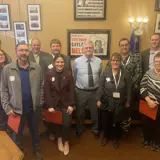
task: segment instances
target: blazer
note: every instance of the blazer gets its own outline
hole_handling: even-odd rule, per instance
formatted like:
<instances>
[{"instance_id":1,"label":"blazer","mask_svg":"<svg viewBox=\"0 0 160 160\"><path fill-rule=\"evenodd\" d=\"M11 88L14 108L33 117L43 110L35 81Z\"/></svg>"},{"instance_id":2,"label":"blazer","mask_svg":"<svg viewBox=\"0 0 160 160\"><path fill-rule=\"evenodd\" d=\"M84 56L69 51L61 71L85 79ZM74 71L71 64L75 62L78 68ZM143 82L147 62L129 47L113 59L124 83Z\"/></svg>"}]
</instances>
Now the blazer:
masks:
<instances>
[{"instance_id":1,"label":"blazer","mask_svg":"<svg viewBox=\"0 0 160 160\"><path fill-rule=\"evenodd\" d=\"M103 73L100 78L99 86L97 92L97 96L96 100L101 100L101 99L103 95L107 95L107 96L112 98L114 92L119 92L120 94L120 98L117 98L113 100L116 101L121 104L125 104L123 103L128 102L128 104L130 104L131 98L131 79L129 74L126 69L121 68L121 76L119 84L117 90L116 89L116 88L113 76L111 67L107 67L107 68Z\"/></svg>"},{"instance_id":2,"label":"blazer","mask_svg":"<svg viewBox=\"0 0 160 160\"><path fill-rule=\"evenodd\" d=\"M61 75L62 76L61 83L61 87L59 88L58 74L54 68L52 71L48 71L45 76L44 92L45 96L45 103L47 108L54 108L58 106L60 101L62 105L62 106L66 107L71 106L73 107L75 104L75 87L73 77L71 72L66 70L63 71Z\"/></svg>"},{"instance_id":3,"label":"blazer","mask_svg":"<svg viewBox=\"0 0 160 160\"><path fill-rule=\"evenodd\" d=\"M48 67L51 63L52 65L52 62L49 57L49 53L46 53L42 51L40 51L39 56L39 64L41 67L43 74L46 75L44 74L48 71ZM29 60L35 63L36 63L34 56L31 50L29 57Z\"/></svg>"},{"instance_id":4,"label":"blazer","mask_svg":"<svg viewBox=\"0 0 160 160\"><path fill-rule=\"evenodd\" d=\"M142 77L146 72L147 70L148 72L149 68L149 63L150 53L150 49L151 48L147 49L143 51L142 50L141 57L141 61L142 73Z\"/></svg>"}]
</instances>

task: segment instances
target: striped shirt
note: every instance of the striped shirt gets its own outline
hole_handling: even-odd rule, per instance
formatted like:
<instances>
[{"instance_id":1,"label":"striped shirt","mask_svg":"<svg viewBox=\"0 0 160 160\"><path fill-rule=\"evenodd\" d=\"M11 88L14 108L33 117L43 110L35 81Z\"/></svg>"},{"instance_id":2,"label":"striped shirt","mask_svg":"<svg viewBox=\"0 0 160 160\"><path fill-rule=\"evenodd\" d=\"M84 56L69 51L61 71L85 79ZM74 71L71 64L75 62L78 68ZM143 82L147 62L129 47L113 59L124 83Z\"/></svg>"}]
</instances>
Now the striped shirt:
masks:
<instances>
[{"instance_id":1,"label":"striped shirt","mask_svg":"<svg viewBox=\"0 0 160 160\"><path fill-rule=\"evenodd\" d=\"M144 98L148 96L152 99L157 101L160 102L160 76L155 73L153 69L150 69L150 70L146 72L147 73L143 76L140 86L140 93L143 99Z\"/></svg>"}]
</instances>

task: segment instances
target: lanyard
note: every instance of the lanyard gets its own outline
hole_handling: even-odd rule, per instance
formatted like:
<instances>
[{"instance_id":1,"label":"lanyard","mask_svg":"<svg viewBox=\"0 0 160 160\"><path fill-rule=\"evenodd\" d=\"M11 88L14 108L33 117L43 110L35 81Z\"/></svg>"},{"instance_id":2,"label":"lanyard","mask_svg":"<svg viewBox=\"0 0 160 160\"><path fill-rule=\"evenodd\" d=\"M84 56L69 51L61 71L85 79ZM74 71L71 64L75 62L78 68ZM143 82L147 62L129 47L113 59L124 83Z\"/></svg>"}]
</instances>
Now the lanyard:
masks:
<instances>
[{"instance_id":1,"label":"lanyard","mask_svg":"<svg viewBox=\"0 0 160 160\"><path fill-rule=\"evenodd\" d=\"M122 61L122 64L125 68L127 66L130 60L130 56L129 56L127 61L125 65Z\"/></svg>"},{"instance_id":2,"label":"lanyard","mask_svg":"<svg viewBox=\"0 0 160 160\"><path fill-rule=\"evenodd\" d=\"M116 82L116 79L114 73L113 76L116 88L116 91L118 87L120 82L121 76L121 69L120 72L118 82Z\"/></svg>"}]
</instances>

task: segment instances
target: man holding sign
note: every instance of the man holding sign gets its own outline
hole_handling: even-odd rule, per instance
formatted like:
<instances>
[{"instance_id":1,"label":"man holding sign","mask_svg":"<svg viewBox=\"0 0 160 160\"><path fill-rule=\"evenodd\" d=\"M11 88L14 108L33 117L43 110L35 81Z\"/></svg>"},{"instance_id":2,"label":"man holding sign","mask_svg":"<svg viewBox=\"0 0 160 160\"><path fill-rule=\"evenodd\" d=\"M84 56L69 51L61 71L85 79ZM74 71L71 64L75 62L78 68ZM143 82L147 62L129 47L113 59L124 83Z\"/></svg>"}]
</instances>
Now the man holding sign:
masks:
<instances>
[{"instance_id":1,"label":"man holding sign","mask_svg":"<svg viewBox=\"0 0 160 160\"><path fill-rule=\"evenodd\" d=\"M32 144L35 155L37 160L42 160L43 158L40 153L40 140L38 130L38 126L36 121L35 114L37 107L38 106L42 106L43 104L43 75L40 66L35 63L31 62L30 63L28 59L29 55L29 51L28 46L24 43L20 43L16 45L16 51L17 61L6 66L4 68L2 72L1 87L1 96L2 106L5 111L7 115L15 117L18 115L22 115L20 117L20 122L18 132L17 134L13 133L14 138L13 139L22 151L23 149L22 142L23 128L24 130L25 121L26 119L32 138Z\"/></svg>"}]
</instances>

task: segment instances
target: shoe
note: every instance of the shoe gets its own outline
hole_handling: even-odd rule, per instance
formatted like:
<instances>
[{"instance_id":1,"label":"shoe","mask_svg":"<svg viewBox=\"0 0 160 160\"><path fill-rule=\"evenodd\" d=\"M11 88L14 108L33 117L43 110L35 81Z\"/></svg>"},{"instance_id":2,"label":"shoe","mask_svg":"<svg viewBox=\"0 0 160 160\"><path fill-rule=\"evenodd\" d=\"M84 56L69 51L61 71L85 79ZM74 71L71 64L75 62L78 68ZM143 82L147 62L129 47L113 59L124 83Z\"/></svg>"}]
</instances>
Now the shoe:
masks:
<instances>
[{"instance_id":1,"label":"shoe","mask_svg":"<svg viewBox=\"0 0 160 160\"><path fill-rule=\"evenodd\" d=\"M153 142L151 149L152 151L157 152L159 151L159 145L157 145L154 143Z\"/></svg>"},{"instance_id":2,"label":"shoe","mask_svg":"<svg viewBox=\"0 0 160 160\"><path fill-rule=\"evenodd\" d=\"M98 132L93 132L95 139L98 140L100 136L100 133Z\"/></svg>"},{"instance_id":3,"label":"shoe","mask_svg":"<svg viewBox=\"0 0 160 160\"><path fill-rule=\"evenodd\" d=\"M101 146L106 146L108 143L108 139L107 138L103 138L101 141Z\"/></svg>"},{"instance_id":4,"label":"shoe","mask_svg":"<svg viewBox=\"0 0 160 160\"><path fill-rule=\"evenodd\" d=\"M52 142L53 141L55 140L55 135L51 134L50 133L49 138Z\"/></svg>"},{"instance_id":5,"label":"shoe","mask_svg":"<svg viewBox=\"0 0 160 160\"><path fill-rule=\"evenodd\" d=\"M40 152L41 151L37 151L35 152L36 160L43 160L43 158Z\"/></svg>"},{"instance_id":6,"label":"shoe","mask_svg":"<svg viewBox=\"0 0 160 160\"><path fill-rule=\"evenodd\" d=\"M62 138L58 138L58 148L62 153L64 151L64 147L62 142Z\"/></svg>"},{"instance_id":7,"label":"shoe","mask_svg":"<svg viewBox=\"0 0 160 160\"><path fill-rule=\"evenodd\" d=\"M83 131L78 132L77 130L76 132L76 137L79 138L80 138L83 132Z\"/></svg>"},{"instance_id":8,"label":"shoe","mask_svg":"<svg viewBox=\"0 0 160 160\"><path fill-rule=\"evenodd\" d=\"M113 146L116 150L117 149L119 148L119 144L117 140L113 140Z\"/></svg>"},{"instance_id":9,"label":"shoe","mask_svg":"<svg viewBox=\"0 0 160 160\"><path fill-rule=\"evenodd\" d=\"M142 143L142 147L144 148L148 148L149 146L149 144L150 146L152 142L150 141L145 141L145 139Z\"/></svg>"},{"instance_id":10,"label":"shoe","mask_svg":"<svg viewBox=\"0 0 160 160\"><path fill-rule=\"evenodd\" d=\"M65 156L69 154L69 143L65 143L64 148L64 152L63 152Z\"/></svg>"}]
</instances>

